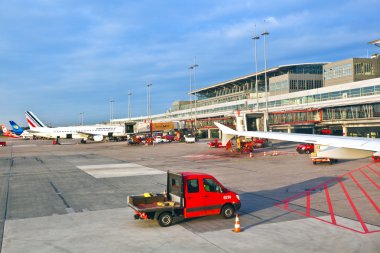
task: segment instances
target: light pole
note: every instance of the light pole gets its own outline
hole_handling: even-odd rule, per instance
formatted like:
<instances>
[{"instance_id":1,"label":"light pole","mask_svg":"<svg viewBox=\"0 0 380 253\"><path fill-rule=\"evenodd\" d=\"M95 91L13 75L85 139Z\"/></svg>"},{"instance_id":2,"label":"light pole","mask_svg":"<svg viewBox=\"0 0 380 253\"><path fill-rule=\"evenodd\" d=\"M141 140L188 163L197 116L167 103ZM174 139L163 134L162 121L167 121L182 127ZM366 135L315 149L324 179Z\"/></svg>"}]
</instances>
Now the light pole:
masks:
<instances>
[{"instance_id":1,"label":"light pole","mask_svg":"<svg viewBox=\"0 0 380 253\"><path fill-rule=\"evenodd\" d=\"M255 53L254 51L255 56L255 60L256 76L255 86L256 98L256 110L259 111L259 107L258 90L258 68L257 51L257 40L261 38L256 34L256 26L255 24L255 28L254 37L252 38L254 41L254 47Z\"/></svg>"},{"instance_id":2,"label":"light pole","mask_svg":"<svg viewBox=\"0 0 380 253\"><path fill-rule=\"evenodd\" d=\"M190 76L189 82L190 80L189 87L190 85L189 90L189 99L190 115L190 123L191 127L193 127L192 118L192 92L191 94L192 90L192 77L191 68L192 70L191 66L187 69L189 69L189 78Z\"/></svg>"},{"instance_id":3,"label":"light pole","mask_svg":"<svg viewBox=\"0 0 380 253\"><path fill-rule=\"evenodd\" d=\"M115 100L111 98L110 101L110 124L112 120L114 115L114 108L113 108Z\"/></svg>"},{"instance_id":4,"label":"light pole","mask_svg":"<svg viewBox=\"0 0 380 253\"><path fill-rule=\"evenodd\" d=\"M268 87L267 72L266 53L266 36L270 35L268 34L270 33L265 30L261 35L263 36L264 40L264 66L265 84L265 105L264 124L264 131L267 132L268 130L268 116L269 118L268 109Z\"/></svg>"},{"instance_id":5,"label":"light pole","mask_svg":"<svg viewBox=\"0 0 380 253\"><path fill-rule=\"evenodd\" d=\"M195 88L196 86L196 68L200 66L199 65L195 63L189 67L190 73L190 110L191 112L190 117L192 121L192 119L192 84L193 82ZM196 129L197 126L197 98L195 93L194 106L195 104L195 118L194 123Z\"/></svg>"},{"instance_id":6,"label":"light pole","mask_svg":"<svg viewBox=\"0 0 380 253\"><path fill-rule=\"evenodd\" d=\"M78 113L80 114L81 122L82 127L84 123L84 112Z\"/></svg>"},{"instance_id":7,"label":"light pole","mask_svg":"<svg viewBox=\"0 0 380 253\"><path fill-rule=\"evenodd\" d=\"M128 115L129 121L131 118L131 95L132 95L131 91L128 91Z\"/></svg>"},{"instance_id":8,"label":"light pole","mask_svg":"<svg viewBox=\"0 0 380 253\"><path fill-rule=\"evenodd\" d=\"M152 84L148 82L146 86L147 86L147 115L148 119L150 119L151 113L151 101L150 92L150 88L152 85Z\"/></svg>"}]
</instances>

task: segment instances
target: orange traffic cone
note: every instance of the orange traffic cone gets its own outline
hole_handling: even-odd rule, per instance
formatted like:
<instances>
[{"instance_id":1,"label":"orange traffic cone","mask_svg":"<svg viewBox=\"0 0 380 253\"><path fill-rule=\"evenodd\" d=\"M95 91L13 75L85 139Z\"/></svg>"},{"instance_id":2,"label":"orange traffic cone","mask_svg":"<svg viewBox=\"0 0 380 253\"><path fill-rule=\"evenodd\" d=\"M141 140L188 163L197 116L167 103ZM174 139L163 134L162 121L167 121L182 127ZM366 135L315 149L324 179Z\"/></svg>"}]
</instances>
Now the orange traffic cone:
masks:
<instances>
[{"instance_id":1,"label":"orange traffic cone","mask_svg":"<svg viewBox=\"0 0 380 253\"><path fill-rule=\"evenodd\" d=\"M263 155L266 156L266 153L265 150Z\"/></svg>"},{"instance_id":2,"label":"orange traffic cone","mask_svg":"<svg viewBox=\"0 0 380 253\"><path fill-rule=\"evenodd\" d=\"M253 157L253 153L251 151L249 157L252 158Z\"/></svg>"},{"instance_id":3,"label":"orange traffic cone","mask_svg":"<svg viewBox=\"0 0 380 253\"><path fill-rule=\"evenodd\" d=\"M234 229L232 231L237 233L241 232L240 222L239 219L238 214L236 214L235 225Z\"/></svg>"}]
</instances>

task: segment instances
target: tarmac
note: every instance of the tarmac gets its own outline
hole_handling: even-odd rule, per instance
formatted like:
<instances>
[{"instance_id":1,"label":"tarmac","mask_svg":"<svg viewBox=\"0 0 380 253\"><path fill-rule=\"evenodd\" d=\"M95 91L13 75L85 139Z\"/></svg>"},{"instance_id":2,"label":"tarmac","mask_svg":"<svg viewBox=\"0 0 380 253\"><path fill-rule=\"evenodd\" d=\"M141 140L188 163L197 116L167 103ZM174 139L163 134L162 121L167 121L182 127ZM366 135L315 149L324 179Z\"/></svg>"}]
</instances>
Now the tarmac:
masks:
<instances>
[{"instance_id":1,"label":"tarmac","mask_svg":"<svg viewBox=\"0 0 380 253\"><path fill-rule=\"evenodd\" d=\"M177 143L167 143L150 146L129 146L124 142L116 142L77 144L74 140L63 140L62 145L52 145L50 141L7 140L8 146L0 148L0 240L2 253L17 252L249 252L378 252L380 244L380 167L369 159L342 161L333 165L323 164L313 165L307 156L295 153L295 143L278 142L269 148L254 151L252 158L248 155L208 147L205 141L193 144ZM214 176L225 186L239 193L242 203L239 215L242 232L238 233L232 232L235 221L217 216L210 216L186 220L163 229L156 221L134 220L132 210L127 207L127 196L147 192L164 192L167 171L196 171L208 173Z\"/></svg>"}]
</instances>

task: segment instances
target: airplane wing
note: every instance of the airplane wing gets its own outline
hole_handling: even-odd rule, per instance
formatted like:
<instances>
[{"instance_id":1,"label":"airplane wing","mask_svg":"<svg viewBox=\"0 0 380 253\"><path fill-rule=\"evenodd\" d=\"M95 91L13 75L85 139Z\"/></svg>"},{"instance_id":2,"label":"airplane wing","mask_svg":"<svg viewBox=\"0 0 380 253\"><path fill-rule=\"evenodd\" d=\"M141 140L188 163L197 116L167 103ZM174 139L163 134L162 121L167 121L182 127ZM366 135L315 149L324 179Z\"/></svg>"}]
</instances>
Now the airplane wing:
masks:
<instances>
[{"instance_id":1,"label":"airplane wing","mask_svg":"<svg viewBox=\"0 0 380 253\"><path fill-rule=\"evenodd\" d=\"M334 136L328 135L302 134L291 133L271 132L247 131L237 131L216 122L214 123L222 132L223 136L222 141L223 145L234 136L240 136L262 138L305 143L311 143L330 147L328 150L324 151L327 155L326 151L335 152L335 156L330 158L351 159L367 157L373 155L380 155L380 140L378 139L363 138L357 137Z\"/></svg>"}]
</instances>

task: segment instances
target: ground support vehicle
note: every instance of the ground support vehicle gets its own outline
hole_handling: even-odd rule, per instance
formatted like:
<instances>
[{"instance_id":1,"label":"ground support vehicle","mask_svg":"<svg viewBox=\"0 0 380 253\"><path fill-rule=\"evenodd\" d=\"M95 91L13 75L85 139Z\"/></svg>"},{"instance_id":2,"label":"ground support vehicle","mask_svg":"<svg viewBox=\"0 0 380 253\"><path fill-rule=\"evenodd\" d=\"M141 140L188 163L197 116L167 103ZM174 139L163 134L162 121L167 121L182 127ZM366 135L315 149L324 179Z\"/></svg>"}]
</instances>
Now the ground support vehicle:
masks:
<instances>
[{"instance_id":1,"label":"ground support vehicle","mask_svg":"<svg viewBox=\"0 0 380 253\"><path fill-rule=\"evenodd\" d=\"M171 142L175 140L175 136L171 135L164 135L162 138L168 142Z\"/></svg>"},{"instance_id":2,"label":"ground support vehicle","mask_svg":"<svg viewBox=\"0 0 380 253\"><path fill-rule=\"evenodd\" d=\"M169 140L165 138L160 136L157 136L155 137L153 142L156 143L164 143L165 142L166 143L171 142Z\"/></svg>"},{"instance_id":3,"label":"ground support vehicle","mask_svg":"<svg viewBox=\"0 0 380 253\"><path fill-rule=\"evenodd\" d=\"M312 153L311 152L310 157L314 165L316 165L318 163L329 163L331 165L338 162L338 160L336 159L329 158L317 157L316 153Z\"/></svg>"},{"instance_id":4,"label":"ground support vehicle","mask_svg":"<svg viewBox=\"0 0 380 253\"><path fill-rule=\"evenodd\" d=\"M239 210L241 205L239 196L234 192L226 188L216 180L213 176L202 173L189 172L173 173L167 172L167 186L165 192L156 194L152 193L145 193L141 195L128 196L128 206L132 208L135 212L135 219L147 219L158 220L159 225L166 227L171 225L174 221L179 221L188 218L220 214L225 218L229 218L233 217L236 211Z\"/></svg>"},{"instance_id":5,"label":"ground support vehicle","mask_svg":"<svg viewBox=\"0 0 380 253\"><path fill-rule=\"evenodd\" d=\"M300 154L309 154L314 152L314 144L300 144L296 147L296 151Z\"/></svg>"},{"instance_id":6,"label":"ground support vehicle","mask_svg":"<svg viewBox=\"0 0 380 253\"><path fill-rule=\"evenodd\" d=\"M5 142L1 141L0 144L0 146L6 146L6 142L4 141Z\"/></svg>"},{"instance_id":7,"label":"ground support vehicle","mask_svg":"<svg viewBox=\"0 0 380 253\"><path fill-rule=\"evenodd\" d=\"M185 135L184 138L185 139L185 143L195 143L195 136L193 136L189 134L190 135Z\"/></svg>"},{"instance_id":8,"label":"ground support vehicle","mask_svg":"<svg viewBox=\"0 0 380 253\"><path fill-rule=\"evenodd\" d=\"M216 139L212 140L212 141L208 143L208 147L213 148L224 148L227 146L223 145L222 145L221 141L220 143L218 139Z\"/></svg>"},{"instance_id":9,"label":"ground support vehicle","mask_svg":"<svg viewBox=\"0 0 380 253\"><path fill-rule=\"evenodd\" d=\"M380 162L380 156L372 156L372 160L377 163L378 162Z\"/></svg>"}]
</instances>

